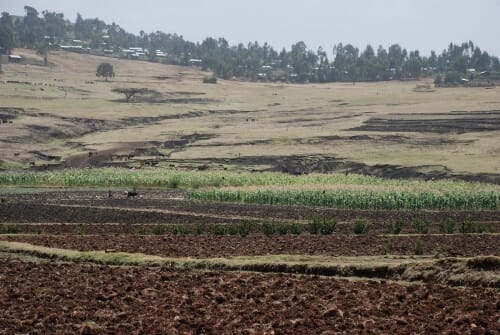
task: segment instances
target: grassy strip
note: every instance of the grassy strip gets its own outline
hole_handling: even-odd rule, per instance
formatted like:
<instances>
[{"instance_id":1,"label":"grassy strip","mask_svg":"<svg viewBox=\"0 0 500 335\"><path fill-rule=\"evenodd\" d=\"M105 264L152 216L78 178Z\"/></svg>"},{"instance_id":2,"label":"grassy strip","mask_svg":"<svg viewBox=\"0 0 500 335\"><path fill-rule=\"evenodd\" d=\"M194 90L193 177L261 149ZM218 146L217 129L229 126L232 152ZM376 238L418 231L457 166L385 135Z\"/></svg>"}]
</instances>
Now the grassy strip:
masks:
<instances>
[{"instance_id":1,"label":"grassy strip","mask_svg":"<svg viewBox=\"0 0 500 335\"><path fill-rule=\"evenodd\" d=\"M111 265L130 266L160 266L166 264L181 267L212 270L247 271L350 277L357 277L430 282L457 285L463 285L493 287L500 287L500 257L488 256L484 257L435 259L428 257L403 257L379 256L345 257L287 255L246 256L230 258L195 259L191 258L170 258L140 254L118 253L101 251L83 252L72 250L42 247L24 243L0 241L0 252L20 254L64 261L72 261Z\"/></svg>"},{"instance_id":2,"label":"grassy strip","mask_svg":"<svg viewBox=\"0 0 500 335\"><path fill-rule=\"evenodd\" d=\"M406 209L411 210L431 209L442 210L495 210L500 209L500 192L460 191L443 193L423 192L391 191L384 192L364 191L354 191L344 190L332 192L327 192L319 190L313 191L292 191L288 190L276 191L269 190L255 191L210 189L212 190L195 190L188 192L186 196L191 199L210 201L220 201L275 205L302 206L314 206L345 209L384 210Z\"/></svg>"},{"instance_id":3,"label":"grassy strip","mask_svg":"<svg viewBox=\"0 0 500 335\"><path fill-rule=\"evenodd\" d=\"M75 250L54 248L33 245L27 243L0 241L0 251L6 252L26 254L42 258L52 259L66 261L76 261L111 265L158 266L167 262L164 258L157 256L153 256L141 254L120 253L109 253L105 251L99 251L83 252Z\"/></svg>"},{"instance_id":4,"label":"grassy strip","mask_svg":"<svg viewBox=\"0 0 500 335\"><path fill-rule=\"evenodd\" d=\"M26 243L16 242L0 241L0 252L24 254L42 258L66 261L86 262L104 265L133 266L160 266L166 264L171 264L181 267L204 269L220 269L236 271L280 272L331 275L352 276L359 274L365 274L371 277L378 273L383 275L399 273L404 270L403 265L432 262L430 257L400 257L380 256L346 257L291 255L241 256L230 258L219 258L197 259L186 257L175 258L146 255L138 253L111 252L101 251L81 251L38 246Z\"/></svg>"}]
</instances>

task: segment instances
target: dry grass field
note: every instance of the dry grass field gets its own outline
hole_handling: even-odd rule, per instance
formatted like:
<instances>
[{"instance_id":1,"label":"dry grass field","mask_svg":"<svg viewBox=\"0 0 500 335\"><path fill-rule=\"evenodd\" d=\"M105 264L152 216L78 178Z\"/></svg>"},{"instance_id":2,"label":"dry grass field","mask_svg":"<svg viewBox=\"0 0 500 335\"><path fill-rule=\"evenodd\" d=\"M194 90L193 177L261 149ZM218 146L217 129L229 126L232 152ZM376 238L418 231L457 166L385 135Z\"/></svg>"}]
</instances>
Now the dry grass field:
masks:
<instances>
[{"instance_id":1,"label":"dry grass field","mask_svg":"<svg viewBox=\"0 0 500 335\"><path fill-rule=\"evenodd\" d=\"M153 160L161 166L192 164L222 164L227 167L282 168L286 164L288 172L308 172L306 166L314 171L361 172L370 174L411 176L416 172L433 175L471 175L486 174L497 179L500 171L500 95L497 88L442 88L423 91L416 90L416 82L308 84L255 83L221 80L215 85L203 84L202 79L206 74L195 68L179 67L139 61L116 59L62 52L53 52L49 55L50 67L21 64L5 64L0 79L0 117L5 123L0 123L0 168L8 170L33 167L42 170L44 166L77 167L120 165L140 166L141 161ZM128 87L149 88L157 93L136 98L132 103L125 103L121 94L113 93L111 89ZM95 76L96 66L105 60L114 64L116 77L108 82ZM15 50L30 60L38 58L31 50ZM131 154L135 157L130 160L123 158Z\"/></svg>"}]
</instances>

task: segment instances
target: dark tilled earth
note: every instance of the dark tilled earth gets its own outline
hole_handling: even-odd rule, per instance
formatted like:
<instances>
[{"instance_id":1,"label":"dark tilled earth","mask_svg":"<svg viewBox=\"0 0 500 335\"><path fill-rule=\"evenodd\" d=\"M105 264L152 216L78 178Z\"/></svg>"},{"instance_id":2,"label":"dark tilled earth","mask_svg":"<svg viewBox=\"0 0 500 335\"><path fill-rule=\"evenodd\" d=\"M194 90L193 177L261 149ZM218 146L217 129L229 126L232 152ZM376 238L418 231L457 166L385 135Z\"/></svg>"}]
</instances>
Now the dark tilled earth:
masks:
<instances>
[{"instance_id":1,"label":"dark tilled earth","mask_svg":"<svg viewBox=\"0 0 500 335\"><path fill-rule=\"evenodd\" d=\"M368 280L347 281L310 275L298 276L291 274L191 270L167 266L152 268L143 266L124 267L55 262L0 252L0 334L337 334L500 334L500 296L498 290L483 288L457 288L435 285L414 285ZM392 254L415 255L417 242L425 255L446 256L500 255L500 234L475 234L386 236L386 223L398 219L410 222L418 218L431 222L431 233L444 219L473 220L497 229L500 222L499 212L490 211L465 212L457 211L354 211L293 207L211 203L185 200L181 191L141 191L136 199L126 199L123 193L115 192L109 200L106 191L57 192L0 196L0 232L13 232L18 234L1 235L0 240L26 242L36 245L82 250L122 251L172 257L222 257L279 254L354 256ZM233 224L252 218L259 220L308 220L317 215L338 219L337 231L332 235L280 235L266 236L259 232L245 236L219 236L212 233L191 234L141 235L144 228L152 233L157 223L172 229L173 224L213 227L216 223ZM370 223L370 234L357 236L350 232L351 222L361 217ZM402 232L414 233L408 223ZM485 271L485 276L494 276L496 271Z\"/></svg>"},{"instance_id":2,"label":"dark tilled earth","mask_svg":"<svg viewBox=\"0 0 500 335\"><path fill-rule=\"evenodd\" d=\"M107 191L87 191L73 192L59 192L7 195L2 195L4 202L0 204L0 223L16 222L59 223L128 223L132 224L143 223L192 223L237 222L244 218L252 218L307 220L317 216L325 216L342 221L350 221L361 218L374 222L383 222L399 219L410 221L420 219L432 222L439 222L450 218L458 221L469 220L494 223L500 223L500 211L422 211L340 210L334 209L225 203L205 202L188 200L184 199L182 191L140 191L138 198L128 199L120 192L115 192L112 199L108 199Z\"/></svg>"},{"instance_id":3,"label":"dark tilled earth","mask_svg":"<svg viewBox=\"0 0 500 335\"><path fill-rule=\"evenodd\" d=\"M481 255L489 255L500 256L500 235L434 235L422 236L332 235L282 235L266 236L262 234L253 234L245 237L237 236L219 236L211 234L195 235L169 235L164 236L108 235L96 235L82 236L76 235L42 236L0 236L0 240L23 242L43 246L84 251L109 250L172 257L196 257L201 258L282 254L343 256L364 256L392 254L397 255L414 255L418 244L421 248L424 255L456 256L471 257Z\"/></svg>"},{"instance_id":4,"label":"dark tilled earth","mask_svg":"<svg viewBox=\"0 0 500 335\"><path fill-rule=\"evenodd\" d=\"M140 267L131 268L38 262L25 262L0 258L0 334L324 334L499 334L500 295L498 290L453 288L434 285L402 285L386 282L364 281L347 281L308 276L227 272L210 272L164 267L155 269Z\"/></svg>"}]
</instances>

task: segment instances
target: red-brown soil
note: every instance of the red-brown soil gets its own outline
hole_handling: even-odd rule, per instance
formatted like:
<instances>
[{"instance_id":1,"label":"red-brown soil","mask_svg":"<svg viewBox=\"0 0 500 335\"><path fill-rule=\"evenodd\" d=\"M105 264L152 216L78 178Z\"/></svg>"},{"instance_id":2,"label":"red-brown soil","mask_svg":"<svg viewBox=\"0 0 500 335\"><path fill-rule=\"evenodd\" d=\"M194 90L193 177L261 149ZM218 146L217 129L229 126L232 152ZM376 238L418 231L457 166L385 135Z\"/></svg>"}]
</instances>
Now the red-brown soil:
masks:
<instances>
[{"instance_id":1,"label":"red-brown soil","mask_svg":"<svg viewBox=\"0 0 500 335\"><path fill-rule=\"evenodd\" d=\"M196 235L164 235L164 236L110 235L100 235L78 236L67 235L55 236L0 236L2 240L22 242L43 246L84 251L103 250L110 250L170 257L200 257L204 258L217 257L246 256L274 254L318 255L341 256L361 256L390 254L401 255L414 255L417 241L420 241L425 255L458 256L471 257L481 255L489 255L500 256L500 235L458 235L393 236L360 235L311 235L307 234L295 235L280 235L266 236L262 234L253 234L245 237L237 236L218 236L210 234Z\"/></svg>"},{"instance_id":2,"label":"red-brown soil","mask_svg":"<svg viewBox=\"0 0 500 335\"><path fill-rule=\"evenodd\" d=\"M251 334L500 334L498 319L500 311L500 294L498 290L452 288L434 285L405 286L393 283L369 281L347 281L308 276L197 271L165 267L152 269L143 267L127 268L76 264L34 263L0 258L0 333L7 334Z\"/></svg>"}]
</instances>

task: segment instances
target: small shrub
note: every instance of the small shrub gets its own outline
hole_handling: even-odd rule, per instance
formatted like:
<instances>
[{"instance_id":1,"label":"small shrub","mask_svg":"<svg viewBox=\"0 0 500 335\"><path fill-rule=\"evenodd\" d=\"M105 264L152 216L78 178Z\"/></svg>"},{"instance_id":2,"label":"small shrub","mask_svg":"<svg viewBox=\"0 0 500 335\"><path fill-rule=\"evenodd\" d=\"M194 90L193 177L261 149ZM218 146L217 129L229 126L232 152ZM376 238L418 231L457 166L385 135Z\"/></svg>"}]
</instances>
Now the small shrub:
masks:
<instances>
[{"instance_id":1,"label":"small shrub","mask_svg":"<svg viewBox=\"0 0 500 335\"><path fill-rule=\"evenodd\" d=\"M314 217L310 223L308 225L308 231L312 234L319 234L327 235L331 234L335 231L337 223L338 222L334 219L329 218L325 217Z\"/></svg>"},{"instance_id":2,"label":"small shrub","mask_svg":"<svg viewBox=\"0 0 500 335\"><path fill-rule=\"evenodd\" d=\"M80 226L77 230L77 234L80 236L82 236L86 235L86 233L84 229L82 229L84 228Z\"/></svg>"},{"instance_id":3,"label":"small shrub","mask_svg":"<svg viewBox=\"0 0 500 335\"><path fill-rule=\"evenodd\" d=\"M181 181L179 176L177 175L175 175L168 179L168 183L167 184L169 188L176 189L180 186Z\"/></svg>"},{"instance_id":4,"label":"small shrub","mask_svg":"<svg viewBox=\"0 0 500 335\"><path fill-rule=\"evenodd\" d=\"M441 234L453 234L455 231L456 221L451 218L450 218L439 223L439 230Z\"/></svg>"},{"instance_id":5,"label":"small shrub","mask_svg":"<svg viewBox=\"0 0 500 335\"><path fill-rule=\"evenodd\" d=\"M225 230L226 234L233 235L238 235L239 233L239 229L238 225L234 224L228 224L227 226L226 224Z\"/></svg>"},{"instance_id":6,"label":"small shrub","mask_svg":"<svg viewBox=\"0 0 500 335\"><path fill-rule=\"evenodd\" d=\"M383 253L384 255L391 254L393 251L393 246L391 242L388 243L383 246Z\"/></svg>"},{"instance_id":7,"label":"small shrub","mask_svg":"<svg viewBox=\"0 0 500 335\"><path fill-rule=\"evenodd\" d=\"M191 186L193 189L197 189L201 187L202 186L201 181L197 179L193 179L191 182Z\"/></svg>"},{"instance_id":8,"label":"small shrub","mask_svg":"<svg viewBox=\"0 0 500 335\"><path fill-rule=\"evenodd\" d=\"M442 81L442 77L441 74L438 74L435 79L434 82L435 85L437 86L441 85Z\"/></svg>"},{"instance_id":9,"label":"small shrub","mask_svg":"<svg viewBox=\"0 0 500 335\"><path fill-rule=\"evenodd\" d=\"M157 235L165 235L167 231L167 227L164 225L154 225L152 229L152 234Z\"/></svg>"},{"instance_id":10,"label":"small shrub","mask_svg":"<svg viewBox=\"0 0 500 335\"><path fill-rule=\"evenodd\" d=\"M290 224L289 225L289 229L288 229L290 234L298 235L301 234L302 230L302 228L300 224L296 223L292 223Z\"/></svg>"},{"instance_id":11,"label":"small shrub","mask_svg":"<svg viewBox=\"0 0 500 335\"><path fill-rule=\"evenodd\" d=\"M413 223L413 227L418 234L428 234L429 230L430 223L428 221L421 219L416 219Z\"/></svg>"},{"instance_id":12,"label":"small shrub","mask_svg":"<svg viewBox=\"0 0 500 335\"><path fill-rule=\"evenodd\" d=\"M277 232L282 235L284 235L288 234L289 230L289 225L288 225L284 223L278 223L276 229L277 227Z\"/></svg>"},{"instance_id":13,"label":"small shrub","mask_svg":"<svg viewBox=\"0 0 500 335\"><path fill-rule=\"evenodd\" d=\"M414 250L414 254L420 256L424 254L424 246L422 241L421 240L417 240L415 244Z\"/></svg>"},{"instance_id":14,"label":"small shrub","mask_svg":"<svg viewBox=\"0 0 500 335\"><path fill-rule=\"evenodd\" d=\"M172 233L175 235L185 235L190 234L191 230L191 229L190 225L174 225Z\"/></svg>"},{"instance_id":15,"label":"small shrub","mask_svg":"<svg viewBox=\"0 0 500 335\"><path fill-rule=\"evenodd\" d=\"M208 84L217 84L217 78L213 75L211 76L205 76L203 79L203 83Z\"/></svg>"},{"instance_id":16,"label":"small shrub","mask_svg":"<svg viewBox=\"0 0 500 335\"><path fill-rule=\"evenodd\" d=\"M12 225L7 225L5 228L6 233L9 234L17 234L21 233L21 231L20 227L16 224Z\"/></svg>"},{"instance_id":17,"label":"small shrub","mask_svg":"<svg viewBox=\"0 0 500 335\"><path fill-rule=\"evenodd\" d=\"M136 233L139 235L147 235L147 230L146 226L142 225L136 230Z\"/></svg>"},{"instance_id":18,"label":"small shrub","mask_svg":"<svg viewBox=\"0 0 500 335\"><path fill-rule=\"evenodd\" d=\"M397 219L396 221L390 222L388 228L388 232L389 234L398 235L401 233L403 225L404 225L404 220L402 219Z\"/></svg>"},{"instance_id":19,"label":"small shrub","mask_svg":"<svg viewBox=\"0 0 500 335\"><path fill-rule=\"evenodd\" d=\"M480 234L491 231L490 227L486 224L481 222L479 222L475 224L475 232Z\"/></svg>"},{"instance_id":20,"label":"small shrub","mask_svg":"<svg viewBox=\"0 0 500 335\"><path fill-rule=\"evenodd\" d=\"M274 235L276 232L276 225L274 222L270 221L267 221L262 224L262 230L265 235L268 236Z\"/></svg>"},{"instance_id":21,"label":"small shrub","mask_svg":"<svg viewBox=\"0 0 500 335\"><path fill-rule=\"evenodd\" d=\"M459 228L459 232L463 234L470 234L475 232L474 222L469 220L464 220L466 221L463 221Z\"/></svg>"},{"instance_id":22,"label":"small shrub","mask_svg":"<svg viewBox=\"0 0 500 335\"><path fill-rule=\"evenodd\" d=\"M235 225L238 234L244 237L249 235L250 234L254 227L254 226L252 222L243 222L236 225Z\"/></svg>"},{"instance_id":23,"label":"small shrub","mask_svg":"<svg viewBox=\"0 0 500 335\"><path fill-rule=\"evenodd\" d=\"M321 234L326 235L328 235L333 234L336 228L337 222L336 220L327 218L323 218L320 229Z\"/></svg>"},{"instance_id":24,"label":"small shrub","mask_svg":"<svg viewBox=\"0 0 500 335\"><path fill-rule=\"evenodd\" d=\"M314 219L308 224L307 228L310 234L314 234L314 235L319 233L321 227L320 226L320 222L316 218L312 218Z\"/></svg>"},{"instance_id":25,"label":"small shrub","mask_svg":"<svg viewBox=\"0 0 500 335\"><path fill-rule=\"evenodd\" d=\"M206 231L206 227L204 223L200 223L195 225L195 232L197 235L201 235L202 234Z\"/></svg>"},{"instance_id":26,"label":"small shrub","mask_svg":"<svg viewBox=\"0 0 500 335\"><path fill-rule=\"evenodd\" d=\"M355 220L352 225L352 229L353 233L358 235L363 234L367 234L369 229L369 222L368 224L365 220L359 219L357 220Z\"/></svg>"},{"instance_id":27,"label":"small shrub","mask_svg":"<svg viewBox=\"0 0 500 335\"><path fill-rule=\"evenodd\" d=\"M214 225L213 228L213 232L215 235L219 235L219 236L227 234L226 233L226 227L223 225Z\"/></svg>"}]
</instances>

